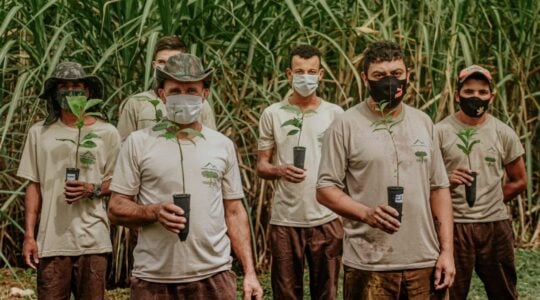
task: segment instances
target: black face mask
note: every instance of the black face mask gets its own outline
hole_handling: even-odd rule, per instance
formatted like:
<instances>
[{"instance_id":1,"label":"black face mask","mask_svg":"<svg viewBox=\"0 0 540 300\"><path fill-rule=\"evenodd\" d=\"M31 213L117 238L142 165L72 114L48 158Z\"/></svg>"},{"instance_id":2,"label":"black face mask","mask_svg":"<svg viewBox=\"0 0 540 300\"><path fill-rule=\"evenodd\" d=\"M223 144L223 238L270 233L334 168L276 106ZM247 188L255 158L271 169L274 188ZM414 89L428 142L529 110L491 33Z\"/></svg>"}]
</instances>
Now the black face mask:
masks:
<instances>
[{"instance_id":1,"label":"black face mask","mask_svg":"<svg viewBox=\"0 0 540 300\"><path fill-rule=\"evenodd\" d=\"M476 97L468 97L470 98L462 97L460 95L459 99L460 99L459 105L462 111L468 116L474 118L478 118L480 117L487 111L489 104L490 101L486 100L481 100L480 98Z\"/></svg>"},{"instance_id":2,"label":"black face mask","mask_svg":"<svg viewBox=\"0 0 540 300\"><path fill-rule=\"evenodd\" d=\"M369 88L369 92L373 100L378 103L386 102L388 103L387 108L393 108L397 107L402 100L406 92L408 81L407 83L407 79L400 80L393 76L387 76L377 81L369 80L368 78ZM402 92L401 96L396 97L399 87Z\"/></svg>"}]
</instances>

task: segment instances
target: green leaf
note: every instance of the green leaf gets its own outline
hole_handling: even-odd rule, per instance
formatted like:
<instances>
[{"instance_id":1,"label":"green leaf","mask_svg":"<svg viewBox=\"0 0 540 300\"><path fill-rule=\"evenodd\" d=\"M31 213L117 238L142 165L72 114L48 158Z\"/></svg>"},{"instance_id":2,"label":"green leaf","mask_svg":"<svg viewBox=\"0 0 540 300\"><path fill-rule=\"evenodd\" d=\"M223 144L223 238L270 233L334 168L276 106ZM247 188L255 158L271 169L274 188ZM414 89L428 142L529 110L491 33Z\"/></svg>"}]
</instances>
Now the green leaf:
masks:
<instances>
[{"instance_id":1,"label":"green leaf","mask_svg":"<svg viewBox=\"0 0 540 300\"><path fill-rule=\"evenodd\" d=\"M94 141L90 140L86 140L81 143L80 147L87 148L93 148L97 147L97 145Z\"/></svg>"},{"instance_id":2,"label":"green leaf","mask_svg":"<svg viewBox=\"0 0 540 300\"><path fill-rule=\"evenodd\" d=\"M92 132L91 132L87 134L83 137L83 140L89 140L94 138L98 138L100 137L96 134Z\"/></svg>"},{"instance_id":3,"label":"green leaf","mask_svg":"<svg viewBox=\"0 0 540 300\"><path fill-rule=\"evenodd\" d=\"M73 114L78 118L81 118L84 111L85 103L86 105L87 97L85 96L67 96L66 98L70 109Z\"/></svg>"},{"instance_id":4,"label":"green leaf","mask_svg":"<svg viewBox=\"0 0 540 300\"><path fill-rule=\"evenodd\" d=\"M187 134L192 136L199 137L205 139L204 135L199 131L190 128L186 128L179 131L179 132Z\"/></svg>"},{"instance_id":5,"label":"green leaf","mask_svg":"<svg viewBox=\"0 0 540 300\"><path fill-rule=\"evenodd\" d=\"M158 106L161 101L157 99L152 99L154 100L148 100L153 106L155 108Z\"/></svg>"},{"instance_id":6,"label":"green leaf","mask_svg":"<svg viewBox=\"0 0 540 300\"><path fill-rule=\"evenodd\" d=\"M76 145L76 142L74 140L70 139L66 139L56 138L56 140L66 142L66 141L69 142L74 143L72 144Z\"/></svg>"},{"instance_id":7,"label":"green leaf","mask_svg":"<svg viewBox=\"0 0 540 300\"><path fill-rule=\"evenodd\" d=\"M161 120L163 117L163 112L161 110L157 109L156 112L156 120Z\"/></svg>"},{"instance_id":8,"label":"green leaf","mask_svg":"<svg viewBox=\"0 0 540 300\"><path fill-rule=\"evenodd\" d=\"M78 120L75 124L75 126L79 129L83 128L84 126L84 121L85 120L82 119Z\"/></svg>"},{"instance_id":9,"label":"green leaf","mask_svg":"<svg viewBox=\"0 0 540 300\"><path fill-rule=\"evenodd\" d=\"M94 164L96 160L94 156L89 152L87 152L80 155L79 160L83 165L89 165Z\"/></svg>"},{"instance_id":10,"label":"green leaf","mask_svg":"<svg viewBox=\"0 0 540 300\"><path fill-rule=\"evenodd\" d=\"M290 112L296 115L300 116L302 113L301 109L298 106L289 104L288 105L284 105L280 107L282 109Z\"/></svg>"},{"instance_id":11,"label":"green leaf","mask_svg":"<svg viewBox=\"0 0 540 300\"><path fill-rule=\"evenodd\" d=\"M299 128L303 127L302 126L302 124L301 120L297 119L298 118L294 118L286 121L280 126L282 127L289 126L293 126Z\"/></svg>"},{"instance_id":12,"label":"green leaf","mask_svg":"<svg viewBox=\"0 0 540 300\"><path fill-rule=\"evenodd\" d=\"M155 131L161 131L167 129L169 127L169 123L167 122L162 122L158 123L152 127L152 130Z\"/></svg>"},{"instance_id":13,"label":"green leaf","mask_svg":"<svg viewBox=\"0 0 540 300\"><path fill-rule=\"evenodd\" d=\"M91 99L87 101L86 102L84 106L84 112L88 111L91 108L101 103L103 101L100 99Z\"/></svg>"},{"instance_id":14,"label":"green leaf","mask_svg":"<svg viewBox=\"0 0 540 300\"><path fill-rule=\"evenodd\" d=\"M175 131L168 131L164 132L161 136L168 140L171 139L172 139L176 138L177 134L177 132Z\"/></svg>"},{"instance_id":15,"label":"green leaf","mask_svg":"<svg viewBox=\"0 0 540 300\"><path fill-rule=\"evenodd\" d=\"M479 140L476 140L472 141L473 142L469 145L469 149L472 151L474 145L478 144L479 143L481 142Z\"/></svg>"},{"instance_id":16,"label":"green leaf","mask_svg":"<svg viewBox=\"0 0 540 300\"><path fill-rule=\"evenodd\" d=\"M469 151L464 145L458 144L457 143L457 147L462 150L463 153L467 155L471 153Z\"/></svg>"},{"instance_id":17,"label":"green leaf","mask_svg":"<svg viewBox=\"0 0 540 300\"><path fill-rule=\"evenodd\" d=\"M289 131L287 135L289 136L297 134L300 130L296 129Z\"/></svg>"},{"instance_id":18,"label":"green leaf","mask_svg":"<svg viewBox=\"0 0 540 300\"><path fill-rule=\"evenodd\" d=\"M87 116L92 116L100 118L104 118L102 113L100 112L88 112L84 114Z\"/></svg>"}]
</instances>

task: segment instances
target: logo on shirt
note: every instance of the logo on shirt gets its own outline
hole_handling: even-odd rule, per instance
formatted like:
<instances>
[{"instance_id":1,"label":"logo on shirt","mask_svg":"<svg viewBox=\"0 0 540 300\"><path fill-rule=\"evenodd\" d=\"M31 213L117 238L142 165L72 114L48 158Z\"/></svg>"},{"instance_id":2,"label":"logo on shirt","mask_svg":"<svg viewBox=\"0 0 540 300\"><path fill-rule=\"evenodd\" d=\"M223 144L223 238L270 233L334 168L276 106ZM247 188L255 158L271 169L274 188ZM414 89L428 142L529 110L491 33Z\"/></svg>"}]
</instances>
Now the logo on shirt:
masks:
<instances>
[{"instance_id":1,"label":"logo on shirt","mask_svg":"<svg viewBox=\"0 0 540 300\"><path fill-rule=\"evenodd\" d=\"M483 159L487 162L487 164L490 166L494 166L496 162L496 158L488 156Z\"/></svg>"},{"instance_id":2,"label":"logo on shirt","mask_svg":"<svg viewBox=\"0 0 540 300\"><path fill-rule=\"evenodd\" d=\"M412 146L415 152L414 151L414 155L417 157L417 161L422 162L426 161L428 154L425 150L425 148L428 146L422 140L418 139L416 139Z\"/></svg>"},{"instance_id":3,"label":"logo on shirt","mask_svg":"<svg viewBox=\"0 0 540 300\"><path fill-rule=\"evenodd\" d=\"M202 169L201 171L201 175L206 179L203 183L204 183L210 186L217 186L219 177L219 171L217 167L211 163L207 163Z\"/></svg>"},{"instance_id":4,"label":"logo on shirt","mask_svg":"<svg viewBox=\"0 0 540 300\"><path fill-rule=\"evenodd\" d=\"M417 151L414 153L417 158L418 158L417 160L421 162L424 162L426 157L427 157L427 153L424 151Z\"/></svg>"}]
</instances>

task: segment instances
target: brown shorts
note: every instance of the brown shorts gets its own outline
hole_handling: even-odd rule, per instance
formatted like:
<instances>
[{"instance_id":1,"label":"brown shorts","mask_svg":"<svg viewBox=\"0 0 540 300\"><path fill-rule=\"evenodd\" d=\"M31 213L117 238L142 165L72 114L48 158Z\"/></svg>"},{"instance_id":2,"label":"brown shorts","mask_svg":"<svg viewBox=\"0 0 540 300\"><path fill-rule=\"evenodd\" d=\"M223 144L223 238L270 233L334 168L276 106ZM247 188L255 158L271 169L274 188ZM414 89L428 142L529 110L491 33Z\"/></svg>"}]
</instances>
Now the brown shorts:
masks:
<instances>
[{"instance_id":1,"label":"brown shorts","mask_svg":"<svg viewBox=\"0 0 540 300\"><path fill-rule=\"evenodd\" d=\"M400 299L423 300L428 299L432 300L439 299L449 299L448 290L444 290L438 291L434 290L434 268L415 269L399 271L383 271L379 272L371 271L365 271L345 266L344 269L345 272L343 285L344 299L387 300Z\"/></svg>"},{"instance_id":2,"label":"brown shorts","mask_svg":"<svg viewBox=\"0 0 540 300\"><path fill-rule=\"evenodd\" d=\"M309 267L310 289L311 299L336 299L341 260L343 231L342 224L338 218L328 223L319 226L304 228L272 225L270 231L270 238L272 258L271 271L272 290L274 299L286 300L291 299L303 299L304 268L306 259Z\"/></svg>"},{"instance_id":3,"label":"brown shorts","mask_svg":"<svg viewBox=\"0 0 540 300\"><path fill-rule=\"evenodd\" d=\"M97 300L104 300L105 294L107 263L107 254L93 254L93 255L48 257L41 258L38 266L37 279L38 299L43 300L69 300L72 292L76 300L94 299Z\"/></svg>"},{"instance_id":4,"label":"brown shorts","mask_svg":"<svg viewBox=\"0 0 540 300\"><path fill-rule=\"evenodd\" d=\"M518 297L516 286L517 284L517 276L514 261L514 240L511 220L505 220L501 221L480 223L454 223L454 253L456 269L456 276L454 285L450 290L451 299L466 299L470 286L473 269L474 269L484 284L487 295L489 299L517 299Z\"/></svg>"},{"instance_id":5,"label":"brown shorts","mask_svg":"<svg viewBox=\"0 0 540 300\"><path fill-rule=\"evenodd\" d=\"M134 300L192 300L190 299L199 300L213 299L218 300L236 300L236 275L231 271L224 271L202 280L193 282L173 284L167 283L158 283L146 281L135 277L131 278L131 299Z\"/></svg>"}]
</instances>

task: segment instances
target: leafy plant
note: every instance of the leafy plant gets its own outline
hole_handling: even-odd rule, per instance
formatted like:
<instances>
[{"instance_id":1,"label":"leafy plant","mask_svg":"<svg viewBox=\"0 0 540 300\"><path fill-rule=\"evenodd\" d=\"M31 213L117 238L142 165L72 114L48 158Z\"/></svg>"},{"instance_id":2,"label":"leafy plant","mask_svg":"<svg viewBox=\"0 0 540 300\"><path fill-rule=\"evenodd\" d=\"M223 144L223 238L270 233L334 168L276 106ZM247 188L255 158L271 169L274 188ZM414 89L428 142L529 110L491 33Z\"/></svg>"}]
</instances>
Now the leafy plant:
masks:
<instances>
[{"instance_id":1,"label":"leafy plant","mask_svg":"<svg viewBox=\"0 0 540 300\"><path fill-rule=\"evenodd\" d=\"M298 147L300 144L300 140L302 132L304 117L311 114L315 114L317 112L314 110L309 110L303 111L300 107L290 104L282 105L281 109L288 111L294 114L293 118L286 121L280 127L291 126L295 127L289 131L287 135L289 136L298 134L298 138L297 145Z\"/></svg>"},{"instance_id":2,"label":"leafy plant","mask_svg":"<svg viewBox=\"0 0 540 300\"><path fill-rule=\"evenodd\" d=\"M85 116L101 116L101 114L96 112L87 112L92 108L103 101L99 99L93 99L87 100L87 96L69 96L67 97L70 110L77 118L75 125L78 131L76 140L68 139L64 139L56 138L60 141L65 141L73 143L76 147L75 159L76 163L75 168L78 168L78 163L80 163L87 166L95 163L95 157L88 152L84 153L79 156L79 148L86 148L88 149L97 147L97 143L93 140L100 137L93 132L89 132L81 138L81 133L84 126L84 120Z\"/></svg>"},{"instance_id":3,"label":"leafy plant","mask_svg":"<svg viewBox=\"0 0 540 300\"><path fill-rule=\"evenodd\" d=\"M146 101L151 104L154 110L155 115L155 119L142 119L145 121L151 121L160 122L164 119L164 115L162 110L158 109L157 106L161 103L161 99L153 99L146 96L137 96L136 99L140 101Z\"/></svg>"},{"instance_id":4,"label":"leafy plant","mask_svg":"<svg viewBox=\"0 0 540 300\"><path fill-rule=\"evenodd\" d=\"M457 143L457 146L467 157L468 162L469 170L472 170L471 160L470 159L470 155L472 152L474 145L475 145L481 142L478 140L473 140L474 135L478 134L477 133L476 129L472 128L465 128L460 131L456 133L457 137L459 138L462 143L462 144Z\"/></svg>"},{"instance_id":5,"label":"leafy plant","mask_svg":"<svg viewBox=\"0 0 540 300\"><path fill-rule=\"evenodd\" d=\"M374 128L373 132L382 130L387 132L391 139L395 156L396 168L397 186L399 186L399 167L400 163L399 156L393 134L392 128L401 122L401 120L395 120L392 115L395 110L391 110L385 113L385 110L389 103L385 101L377 103L376 110L382 114L381 118L371 123Z\"/></svg>"},{"instance_id":6,"label":"leafy plant","mask_svg":"<svg viewBox=\"0 0 540 300\"><path fill-rule=\"evenodd\" d=\"M182 148L178 135L185 135L187 140L191 142L194 145L196 145L192 137L200 137L204 139L204 135L200 132L191 128L186 128L180 129L178 125L168 120L163 120L153 126L152 131L164 131L160 136L168 140L175 139L178 146L181 164L182 184L182 193L185 194L185 181L184 164L184 160Z\"/></svg>"}]
</instances>

